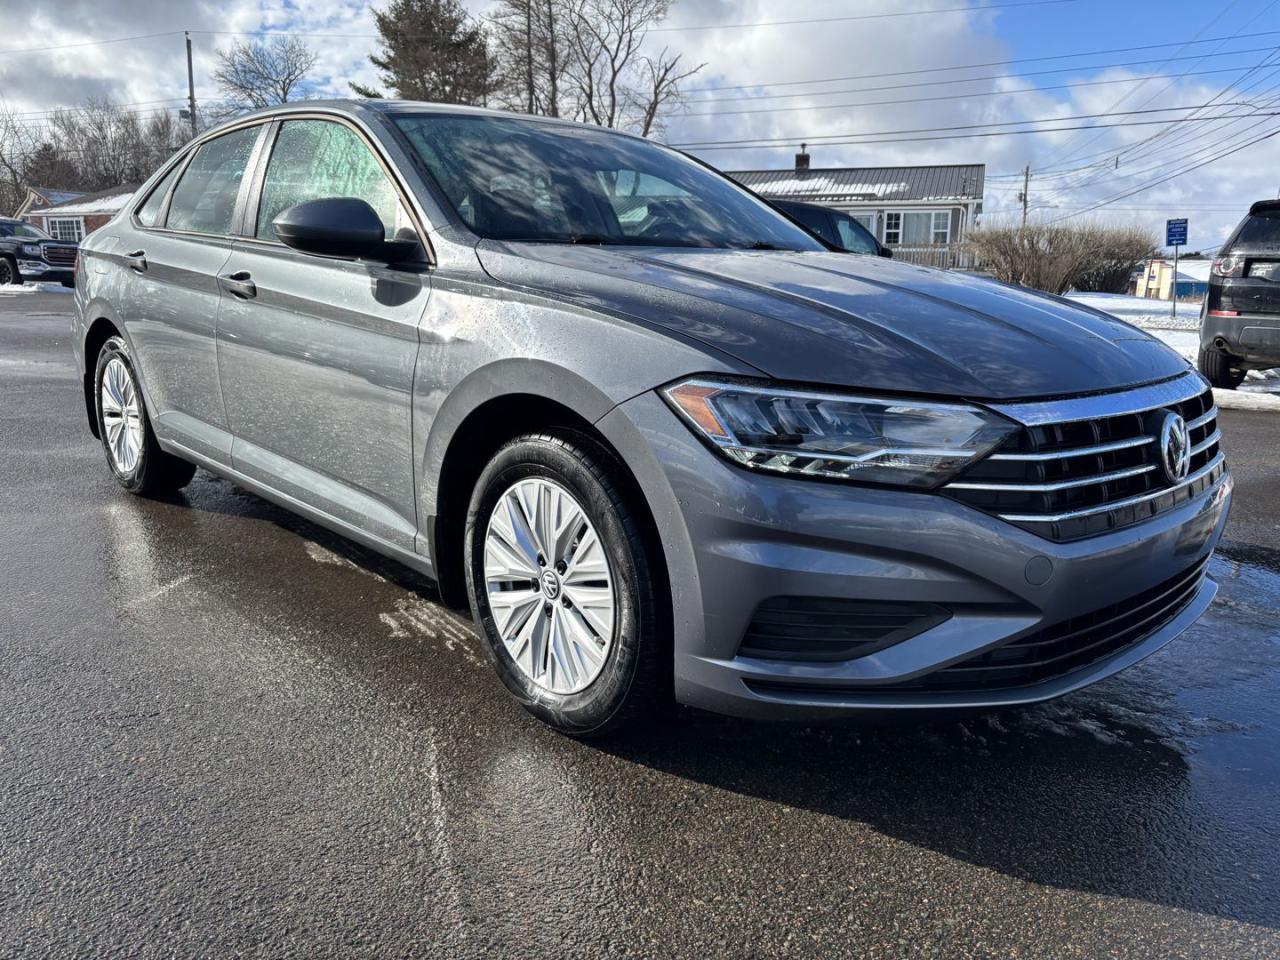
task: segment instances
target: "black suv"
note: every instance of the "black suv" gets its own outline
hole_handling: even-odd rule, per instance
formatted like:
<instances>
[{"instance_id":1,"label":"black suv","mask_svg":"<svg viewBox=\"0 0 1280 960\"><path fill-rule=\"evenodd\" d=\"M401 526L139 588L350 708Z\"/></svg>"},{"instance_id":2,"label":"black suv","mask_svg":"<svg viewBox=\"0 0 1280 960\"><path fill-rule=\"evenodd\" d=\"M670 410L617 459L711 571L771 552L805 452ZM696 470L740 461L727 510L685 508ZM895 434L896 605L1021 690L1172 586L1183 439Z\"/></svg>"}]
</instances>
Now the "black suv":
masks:
<instances>
[{"instance_id":1,"label":"black suv","mask_svg":"<svg viewBox=\"0 0 1280 960\"><path fill-rule=\"evenodd\" d=\"M74 286L74 269L78 253L78 243L54 240L47 234L25 221L9 218L0 218L0 285L18 284L24 281L40 281L59 282L68 287Z\"/></svg>"},{"instance_id":2,"label":"black suv","mask_svg":"<svg viewBox=\"0 0 1280 960\"><path fill-rule=\"evenodd\" d=\"M891 250L879 242L859 221L844 213L821 205L785 200L772 200L772 205L798 222L812 233L838 249L854 253L862 253L892 258Z\"/></svg>"},{"instance_id":3,"label":"black suv","mask_svg":"<svg viewBox=\"0 0 1280 960\"><path fill-rule=\"evenodd\" d=\"M1280 199L1254 203L1248 214L1223 246L1212 266L1208 293L1202 308L1199 369L1215 387L1232 388L1238 386L1248 369L1266 369L1280 366Z\"/></svg>"}]
</instances>

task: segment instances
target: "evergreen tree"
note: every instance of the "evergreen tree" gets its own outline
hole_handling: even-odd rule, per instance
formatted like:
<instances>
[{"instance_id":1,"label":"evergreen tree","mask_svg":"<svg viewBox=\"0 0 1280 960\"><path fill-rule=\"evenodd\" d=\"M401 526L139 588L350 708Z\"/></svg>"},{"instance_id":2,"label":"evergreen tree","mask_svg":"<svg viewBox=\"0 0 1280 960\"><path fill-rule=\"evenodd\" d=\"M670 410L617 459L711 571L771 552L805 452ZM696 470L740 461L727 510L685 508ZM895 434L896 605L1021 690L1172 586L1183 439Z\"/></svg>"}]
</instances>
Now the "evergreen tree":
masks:
<instances>
[{"instance_id":1,"label":"evergreen tree","mask_svg":"<svg viewBox=\"0 0 1280 960\"><path fill-rule=\"evenodd\" d=\"M386 11L373 11L375 24L381 36L383 49L380 55L370 55L370 62L379 69L381 81L397 98L484 106L491 90L493 69L483 27L471 21L458 0L392 0ZM359 96L378 98L383 93L352 82L351 89Z\"/></svg>"}]
</instances>

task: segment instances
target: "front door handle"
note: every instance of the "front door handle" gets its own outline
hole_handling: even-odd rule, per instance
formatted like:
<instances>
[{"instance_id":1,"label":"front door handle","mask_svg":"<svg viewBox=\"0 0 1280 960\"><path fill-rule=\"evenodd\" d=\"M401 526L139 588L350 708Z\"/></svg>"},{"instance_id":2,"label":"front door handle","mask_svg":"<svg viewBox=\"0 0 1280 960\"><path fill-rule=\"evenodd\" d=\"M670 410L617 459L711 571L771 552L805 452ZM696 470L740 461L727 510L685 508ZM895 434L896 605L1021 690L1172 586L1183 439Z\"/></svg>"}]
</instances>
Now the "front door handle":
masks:
<instances>
[{"instance_id":1,"label":"front door handle","mask_svg":"<svg viewBox=\"0 0 1280 960\"><path fill-rule=\"evenodd\" d=\"M248 299L256 297L257 292L255 283L251 280L251 274L247 271L239 271L234 273L220 276L219 280L222 287L231 294L242 299Z\"/></svg>"},{"instance_id":2,"label":"front door handle","mask_svg":"<svg viewBox=\"0 0 1280 960\"><path fill-rule=\"evenodd\" d=\"M140 273L147 270L147 262L144 250L139 250L132 253L126 254L124 258L128 266L133 270Z\"/></svg>"}]
</instances>

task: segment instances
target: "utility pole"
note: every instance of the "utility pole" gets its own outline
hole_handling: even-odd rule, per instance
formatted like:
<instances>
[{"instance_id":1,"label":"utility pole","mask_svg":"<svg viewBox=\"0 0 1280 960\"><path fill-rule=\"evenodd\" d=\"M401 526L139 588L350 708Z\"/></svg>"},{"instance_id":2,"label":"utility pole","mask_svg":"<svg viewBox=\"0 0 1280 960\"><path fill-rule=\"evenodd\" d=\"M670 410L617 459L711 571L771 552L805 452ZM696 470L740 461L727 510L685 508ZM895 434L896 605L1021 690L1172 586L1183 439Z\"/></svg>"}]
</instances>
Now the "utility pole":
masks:
<instances>
[{"instance_id":1,"label":"utility pole","mask_svg":"<svg viewBox=\"0 0 1280 960\"><path fill-rule=\"evenodd\" d=\"M189 93L188 100L189 117L192 137L196 137L197 131L196 101L195 97L191 38L188 31L184 31L186 50Z\"/></svg>"},{"instance_id":2,"label":"utility pole","mask_svg":"<svg viewBox=\"0 0 1280 960\"><path fill-rule=\"evenodd\" d=\"M1024 186L1019 198L1022 204L1022 228L1025 229L1027 222L1029 198L1029 179L1030 167L1029 164L1024 168Z\"/></svg>"}]
</instances>

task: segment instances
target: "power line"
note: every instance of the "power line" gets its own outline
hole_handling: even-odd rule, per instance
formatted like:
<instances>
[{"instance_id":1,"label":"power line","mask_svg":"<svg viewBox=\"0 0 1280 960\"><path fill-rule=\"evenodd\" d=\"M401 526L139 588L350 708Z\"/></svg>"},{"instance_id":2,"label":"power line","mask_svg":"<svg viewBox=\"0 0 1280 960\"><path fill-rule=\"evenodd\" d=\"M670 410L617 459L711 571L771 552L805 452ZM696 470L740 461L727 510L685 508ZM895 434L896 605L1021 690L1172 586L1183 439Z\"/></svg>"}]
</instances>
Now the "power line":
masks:
<instances>
[{"instance_id":1,"label":"power line","mask_svg":"<svg viewBox=\"0 0 1280 960\"><path fill-rule=\"evenodd\" d=\"M794 105L782 107L756 108L741 110L723 110L681 113L678 117L730 116L769 113L823 110L886 105L893 106L954 100L968 100L983 97L1014 95L1126 83L1140 83L1159 75L1149 75L1142 77L1135 77L1061 84L1049 86L1006 89L915 98L900 98L870 101L845 101L837 103ZM1253 71L1254 67L1238 66L1202 71L1193 71L1176 75L1180 79L1193 76L1217 75L1224 73ZM1005 79L1001 77L976 79Z\"/></svg>"},{"instance_id":2,"label":"power line","mask_svg":"<svg viewBox=\"0 0 1280 960\"><path fill-rule=\"evenodd\" d=\"M759 83L697 88L691 92L697 93L784 86L803 85L863 79L874 79L958 70L962 70L1087 57L1136 52L1177 46L1181 49L1191 45L1210 43L1239 38L1239 34L1228 36L1161 43L1063 54L952 65L945 66L817 79L763 82ZM1280 35L1280 30L1250 33L1250 39L1266 36ZM1100 65L1088 65L1077 69L1096 69Z\"/></svg>"},{"instance_id":3,"label":"power line","mask_svg":"<svg viewBox=\"0 0 1280 960\"><path fill-rule=\"evenodd\" d=\"M977 129L987 127L1000 127L1039 123L1052 123L1075 120L1096 119L1196 109L1199 105L1190 105L1160 108L1148 108L1140 110L1071 115L996 122L923 128L912 128L824 135L819 134L770 138L747 138L736 140L698 141L680 143L671 145L683 148L694 148L708 146L729 146L750 144L763 145L789 145L797 142L818 143L835 138L841 139L852 138ZM1248 106L1248 104L1224 103L1220 105Z\"/></svg>"},{"instance_id":4,"label":"power line","mask_svg":"<svg viewBox=\"0 0 1280 960\"><path fill-rule=\"evenodd\" d=\"M1099 209L1117 201L1125 199L1182 176L1209 164L1276 136L1280 134L1280 127L1277 128L1247 142L1179 171L1136 188L1098 202L1080 210L1049 221L1053 223L1072 218Z\"/></svg>"},{"instance_id":5,"label":"power line","mask_svg":"<svg viewBox=\"0 0 1280 960\"><path fill-rule=\"evenodd\" d=\"M868 145L895 143L921 143L926 142L1076 131L1094 129L1103 129L1191 122L1208 122L1230 117L1194 117L1162 120L1130 121L1111 124L1089 124L1029 130L995 131L906 138L889 138L865 140L859 139L836 140L815 142L819 146ZM782 143L750 143L730 145L693 146L671 145L697 153L727 150L776 149L789 146L795 140L788 140ZM1268 116L1280 116L1280 111L1262 113L1240 114L1239 117ZM812 145L815 141L805 140Z\"/></svg>"},{"instance_id":6,"label":"power line","mask_svg":"<svg viewBox=\"0 0 1280 960\"><path fill-rule=\"evenodd\" d=\"M848 88L820 91L804 91L800 93L752 95L748 96L690 99L685 103L725 103L807 97L910 88L916 86L949 85L1010 78L1008 72L974 77L949 78L896 85ZM1098 70L1140 66L1157 63L1162 66L1181 60L1204 60L1211 56L1229 56L1275 50L1275 46L1261 46L1232 51L1183 57L1155 58L1083 66L1075 65L1014 74L1018 78L1041 76L1083 70ZM953 67L845 77L813 82L831 82L860 79L878 79L938 72L944 70L970 69L967 67ZM1152 74L1159 77L1165 74Z\"/></svg>"},{"instance_id":7,"label":"power line","mask_svg":"<svg viewBox=\"0 0 1280 960\"><path fill-rule=\"evenodd\" d=\"M705 30L760 27L875 20L907 16L932 15L957 12L976 13L997 9L1043 6L1082 2L1082 0L1013 0L1013 2L991 3L980 6L964 6L929 9L920 9L873 14L854 15L839 17L818 18L742 23L659 27L650 28L649 32L679 32Z\"/></svg>"}]
</instances>

